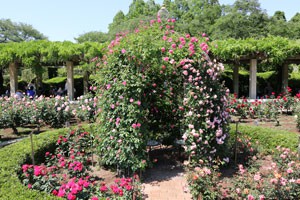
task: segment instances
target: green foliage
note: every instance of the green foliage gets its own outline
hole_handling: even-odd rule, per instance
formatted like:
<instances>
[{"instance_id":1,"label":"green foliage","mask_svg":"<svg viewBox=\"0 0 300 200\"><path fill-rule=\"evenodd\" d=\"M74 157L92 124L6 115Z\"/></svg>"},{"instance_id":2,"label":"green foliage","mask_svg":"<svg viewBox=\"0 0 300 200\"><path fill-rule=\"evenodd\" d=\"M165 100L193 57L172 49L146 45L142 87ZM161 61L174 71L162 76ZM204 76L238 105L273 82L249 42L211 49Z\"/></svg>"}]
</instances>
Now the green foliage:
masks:
<instances>
[{"instance_id":1,"label":"green foliage","mask_svg":"<svg viewBox=\"0 0 300 200\"><path fill-rule=\"evenodd\" d=\"M43 81L44 83L49 84L61 84L65 82L66 81L66 77L57 77Z\"/></svg>"},{"instance_id":2,"label":"green foliage","mask_svg":"<svg viewBox=\"0 0 300 200\"><path fill-rule=\"evenodd\" d=\"M256 40L252 38L244 39L230 39L221 41L216 41L212 43L212 52L215 57L222 60L227 61L236 61L243 60L243 58L247 58L256 57L262 59L263 63L267 63L275 65L278 64L283 64L284 60L288 58L300 54L300 45L294 41L289 40L285 38L279 37L275 37L271 36L269 37L263 38L259 40Z\"/></svg>"},{"instance_id":3,"label":"green foliage","mask_svg":"<svg viewBox=\"0 0 300 200\"><path fill-rule=\"evenodd\" d=\"M18 43L10 43L0 44L0 65L4 67L8 66L10 62L16 62L27 67L34 67L44 65L48 66L55 65L64 65L66 61L71 61L78 65L81 62L85 63L89 63L92 58L100 55L104 45L98 43L88 42L79 44L75 44L71 42L67 41L63 42L53 42L41 40L42 41L33 41Z\"/></svg>"},{"instance_id":4,"label":"green foliage","mask_svg":"<svg viewBox=\"0 0 300 200\"><path fill-rule=\"evenodd\" d=\"M23 23L17 23L13 22L9 19L0 19L0 43L15 42L20 42L24 41L37 40L46 39L46 37L41 33L35 29L30 25Z\"/></svg>"},{"instance_id":5,"label":"green foliage","mask_svg":"<svg viewBox=\"0 0 300 200\"><path fill-rule=\"evenodd\" d=\"M253 140L257 140L261 144L264 152L269 152L269 153L278 146L289 148L294 151L298 150L297 149L298 143L298 138L297 134L290 132L286 131L276 130L264 127L254 126L245 125L239 124L239 131L244 135L250 136L249 137ZM235 125L231 125L231 129L230 134L233 137L235 134Z\"/></svg>"},{"instance_id":6,"label":"green foliage","mask_svg":"<svg viewBox=\"0 0 300 200\"><path fill-rule=\"evenodd\" d=\"M58 198L42 192L32 190L28 190L28 188L21 184L17 173L20 169L22 164L29 160L31 153L31 146L29 138L27 138L15 144L13 144L4 148L0 149L0 161L1 159L0 168L0 199L11 199L22 200L26 199L30 200L33 199L37 199L54 200ZM35 158L41 158L50 147L54 146L58 136L66 134L66 129L60 129L53 131L45 132L38 135L33 135L34 146L35 152Z\"/></svg>"},{"instance_id":7,"label":"green foliage","mask_svg":"<svg viewBox=\"0 0 300 200\"><path fill-rule=\"evenodd\" d=\"M296 13L291 19L288 23L289 25L289 29L291 30L290 37L290 38L295 39L300 39L300 13Z\"/></svg>"},{"instance_id":8,"label":"green foliage","mask_svg":"<svg viewBox=\"0 0 300 200\"><path fill-rule=\"evenodd\" d=\"M299 171L300 167L299 162L299 156L296 152L292 151L288 148L278 146L273 152L272 159L268 158L264 161L254 163L257 158L256 156L252 158L254 160L251 166L245 169L243 165L238 165L239 169L238 173L232 177L232 180L226 184L230 185L230 189L228 186L228 193L223 194L223 197L230 199L290 199L298 199L300 194L300 186ZM269 164L264 164L264 162Z\"/></svg>"},{"instance_id":9,"label":"green foliage","mask_svg":"<svg viewBox=\"0 0 300 200\"><path fill-rule=\"evenodd\" d=\"M108 34L106 33L104 33L100 31L90 31L92 32L88 32L80 35L76 38L74 39L79 43L90 42L94 42L103 43L108 41Z\"/></svg>"},{"instance_id":10,"label":"green foliage","mask_svg":"<svg viewBox=\"0 0 300 200\"><path fill-rule=\"evenodd\" d=\"M207 57L208 46L205 42L206 38L198 38L187 35L182 36L173 30L174 20L163 22L159 19L150 21L150 26L141 28L131 34L121 35L111 42L103 64L98 71L99 75L98 84L100 100L99 100L101 111L99 115L100 126L97 131L102 137L98 144L103 163L110 165L116 165L123 169L129 168L133 171L144 168L146 164L145 147L148 139L157 139L163 142L171 142L182 137L185 141L185 148L191 159L190 165L196 166L201 158L207 163L211 162L208 157L215 158L225 151L219 150L227 145L222 145L226 140L228 114L225 111L227 91L219 81L219 77L223 70L223 65L213 62ZM106 153L108 148L110 152Z\"/></svg>"}]
</instances>

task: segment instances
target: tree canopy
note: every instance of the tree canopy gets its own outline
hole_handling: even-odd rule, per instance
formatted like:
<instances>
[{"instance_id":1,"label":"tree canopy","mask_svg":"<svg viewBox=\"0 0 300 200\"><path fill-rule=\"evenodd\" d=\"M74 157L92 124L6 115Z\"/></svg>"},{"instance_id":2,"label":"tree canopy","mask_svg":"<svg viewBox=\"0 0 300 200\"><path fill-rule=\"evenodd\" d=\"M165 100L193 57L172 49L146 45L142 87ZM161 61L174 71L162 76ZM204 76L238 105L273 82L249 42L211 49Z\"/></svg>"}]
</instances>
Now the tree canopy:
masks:
<instances>
[{"instance_id":1,"label":"tree canopy","mask_svg":"<svg viewBox=\"0 0 300 200\"><path fill-rule=\"evenodd\" d=\"M284 37L292 39L300 39L300 14L297 13L291 20L287 21L284 12L277 10L273 16L269 16L265 10L261 6L258 0L237 0L230 5L221 5L218 0L164 0L163 3L169 12L170 17L176 19L178 25L174 28L177 32L188 33L193 36L198 36L205 33L213 39L225 39L232 38L236 39L257 38L262 38L271 35ZM130 6L127 14L120 11L116 14L112 22L109 26L109 36L111 40L117 33L127 31L127 30L131 31L137 28L141 21L149 21L150 19L154 19L161 6L153 0L143 1L145 0L133 0Z\"/></svg>"},{"instance_id":2,"label":"tree canopy","mask_svg":"<svg viewBox=\"0 0 300 200\"><path fill-rule=\"evenodd\" d=\"M40 40L47 39L44 35L30 25L25 23L20 22L18 23L13 22L9 19L0 19L0 43L13 42L17 42L35 40Z\"/></svg>"},{"instance_id":3,"label":"tree canopy","mask_svg":"<svg viewBox=\"0 0 300 200\"><path fill-rule=\"evenodd\" d=\"M96 42L103 43L108 41L109 40L108 35L109 34L99 31L92 31L90 32L85 33L81 35L80 35L76 38L75 39L78 43L91 42Z\"/></svg>"}]
</instances>

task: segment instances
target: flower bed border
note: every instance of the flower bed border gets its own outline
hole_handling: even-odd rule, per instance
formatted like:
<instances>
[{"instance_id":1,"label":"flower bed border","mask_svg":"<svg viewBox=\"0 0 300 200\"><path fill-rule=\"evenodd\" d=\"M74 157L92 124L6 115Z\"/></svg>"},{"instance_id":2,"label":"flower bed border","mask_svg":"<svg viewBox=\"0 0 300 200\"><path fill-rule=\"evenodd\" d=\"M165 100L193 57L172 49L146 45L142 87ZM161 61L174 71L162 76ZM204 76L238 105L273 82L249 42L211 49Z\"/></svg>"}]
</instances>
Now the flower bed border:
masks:
<instances>
[{"instance_id":1,"label":"flower bed border","mask_svg":"<svg viewBox=\"0 0 300 200\"><path fill-rule=\"evenodd\" d=\"M21 141L1 149L0 150L0 199L7 199L22 200L29 199L27 200L35 199L54 200L59 198L50 195L46 193L34 190L30 190L25 186L21 182L18 177L18 172L21 168L21 165L30 159L31 152L30 139L29 137ZM63 135L68 132L66 128L63 128L52 131L48 131L37 135L33 135L35 154L35 159L39 160L44 157L44 153L52 146L54 147L56 142L59 135Z\"/></svg>"}]
</instances>

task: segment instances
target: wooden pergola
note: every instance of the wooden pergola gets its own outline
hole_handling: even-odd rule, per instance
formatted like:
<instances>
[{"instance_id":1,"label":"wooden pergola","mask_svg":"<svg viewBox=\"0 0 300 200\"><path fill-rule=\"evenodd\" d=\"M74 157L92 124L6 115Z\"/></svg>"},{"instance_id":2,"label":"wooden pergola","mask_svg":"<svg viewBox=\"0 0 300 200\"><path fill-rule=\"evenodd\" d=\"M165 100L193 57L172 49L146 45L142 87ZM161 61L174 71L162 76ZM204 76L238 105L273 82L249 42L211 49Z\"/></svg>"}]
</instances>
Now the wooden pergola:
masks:
<instances>
[{"instance_id":1,"label":"wooden pergola","mask_svg":"<svg viewBox=\"0 0 300 200\"><path fill-rule=\"evenodd\" d=\"M249 98L252 99L256 99L257 95L257 69L258 63L263 59L259 58L251 57L253 58L241 58L238 63L249 63ZM287 58L283 63L282 66L282 79L281 88L282 92L286 91L286 90L288 86L288 79L289 75L288 66L291 64L300 64L300 53L299 55ZM225 63L229 63L234 65L233 72L233 91L235 94L239 94L239 67L240 65L231 61L223 62Z\"/></svg>"},{"instance_id":2,"label":"wooden pergola","mask_svg":"<svg viewBox=\"0 0 300 200\"><path fill-rule=\"evenodd\" d=\"M23 66L31 67L36 66L65 66L67 70L67 93L69 100L74 100L74 66L85 64L89 64L91 59L97 56L101 56L102 52L103 45L97 43L93 43L89 42L80 44L75 44L71 42L61 42L39 41L29 41L31 42L14 43L0 44L0 65L9 68L10 82L10 94L13 95L17 92L18 88L18 67ZM88 72L87 69L84 75L84 86L87 87L88 77Z\"/></svg>"},{"instance_id":3,"label":"wooden pergola","mask_svg":"<svg viewBox=\"0 0 300 200\"><path fill-rule=\"evenodd\" d=\"M74 62L72 61L66 61L67 77L67 93L69 100L73 100L74 98ZM12 97L17 91L18 89L18 64L15 62L11 62L9 65L10 84L10 93Z\"/></svg>"}]
</instances>

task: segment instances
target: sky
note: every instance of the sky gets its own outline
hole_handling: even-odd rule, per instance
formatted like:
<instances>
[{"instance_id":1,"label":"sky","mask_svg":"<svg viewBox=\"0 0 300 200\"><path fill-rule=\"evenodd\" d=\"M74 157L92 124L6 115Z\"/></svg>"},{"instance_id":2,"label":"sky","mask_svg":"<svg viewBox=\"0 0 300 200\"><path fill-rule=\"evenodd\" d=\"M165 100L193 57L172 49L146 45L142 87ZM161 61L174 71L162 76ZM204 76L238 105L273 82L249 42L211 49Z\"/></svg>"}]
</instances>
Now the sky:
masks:
<instances>
[{"instance_id":1,"label":"sky","mask_svg":"<svg viewBox=\"0 0 300 200\"><path fill-rule=\"evenodd\" d=\"M0 0L0 19L10 19L14 22L21 22L32 25L36 29L48 37L49 40L54 41L62 41L67 40L75 42L74 38L89 31L99 31L108 32L108 26L113 20L113 18L117 12L121 10L126 14L130 5L133 0L53 0ZM300 0L258 0L261 4L261 8L265 9L270 16L272 16L276 10L284 11L287 19L288 20L294 16L297 12L300 12ZM220 4L233 4L235 0L219 0ZM156 3L162 4L163 0L155 0Z\"/></svg>"}]
</instances>

